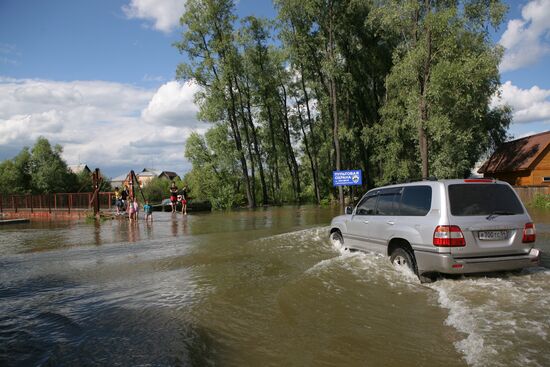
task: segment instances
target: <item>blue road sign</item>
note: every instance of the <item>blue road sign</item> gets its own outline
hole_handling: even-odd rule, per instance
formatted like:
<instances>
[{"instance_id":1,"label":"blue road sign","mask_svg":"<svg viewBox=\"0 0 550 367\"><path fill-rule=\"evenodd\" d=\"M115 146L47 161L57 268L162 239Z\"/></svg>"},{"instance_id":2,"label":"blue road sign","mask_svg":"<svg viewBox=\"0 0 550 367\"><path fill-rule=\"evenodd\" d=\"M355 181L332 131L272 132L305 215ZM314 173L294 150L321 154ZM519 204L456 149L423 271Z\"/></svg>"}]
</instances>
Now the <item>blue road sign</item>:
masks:
<instances>
[{"instance_id":1,"label":"blue road sign","mask_svg":"<svg viewBox=\"0 0 550 367\"><path fill-rule=\"evenodd\" d=\"M333 186L343 186L362 185L362 170L348 170L344 171L333 171Z\"/></svg>"}]
</instances>

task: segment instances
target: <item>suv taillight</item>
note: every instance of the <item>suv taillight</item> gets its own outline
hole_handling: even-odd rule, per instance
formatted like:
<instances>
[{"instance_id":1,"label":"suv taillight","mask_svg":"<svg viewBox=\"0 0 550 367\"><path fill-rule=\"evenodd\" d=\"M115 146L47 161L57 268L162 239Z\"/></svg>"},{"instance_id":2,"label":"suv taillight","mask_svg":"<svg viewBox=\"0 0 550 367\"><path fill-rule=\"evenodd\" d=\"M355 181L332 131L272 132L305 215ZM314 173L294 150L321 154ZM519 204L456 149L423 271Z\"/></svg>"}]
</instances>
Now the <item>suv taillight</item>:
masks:
<instances>
[{"instance_id":1,"label":"suv taillight","mask_svg":"<svg viewBox=\"0 0 550 367\"><path fill-rule=\"evenodd\" d=\"M443 225L436 227L433 236L433 245L440 247L462 247L466 245L464 237L460 227L453 225Z\"/></svg>"},{"instance_id":2,"label":"suv taillight","mask_svg":"<svg viewBox=\"0 0 550 367\"><path fill-rule=\"evenodd\" d=\"M535 242L536 238L536 232L535 225L532 223L526 223L524 227L523 232L522 242L524 243L528 243Z\"/></svg>"}]
</instances>

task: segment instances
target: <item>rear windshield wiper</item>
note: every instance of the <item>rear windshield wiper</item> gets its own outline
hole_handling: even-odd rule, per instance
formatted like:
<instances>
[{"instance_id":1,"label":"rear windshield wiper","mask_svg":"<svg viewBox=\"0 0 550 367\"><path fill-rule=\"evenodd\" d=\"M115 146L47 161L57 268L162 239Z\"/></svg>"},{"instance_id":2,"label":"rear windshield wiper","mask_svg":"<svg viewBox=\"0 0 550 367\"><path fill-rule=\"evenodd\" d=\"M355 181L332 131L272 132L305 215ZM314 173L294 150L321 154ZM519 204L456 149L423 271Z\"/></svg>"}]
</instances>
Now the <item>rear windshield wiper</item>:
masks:
<instances>
[{"instance_id":1,"label":"rear windshield wiper","mask_svg":"<svg viewBox=\"0 0 550 367\"><path fill-rule=\"evenodd\" d=\"M497 216L504 215L513 215L517 213L506 211L493 211L491 214L486 217L487 220L491 220L497 217Z\"/></svg>"}]
</instances>

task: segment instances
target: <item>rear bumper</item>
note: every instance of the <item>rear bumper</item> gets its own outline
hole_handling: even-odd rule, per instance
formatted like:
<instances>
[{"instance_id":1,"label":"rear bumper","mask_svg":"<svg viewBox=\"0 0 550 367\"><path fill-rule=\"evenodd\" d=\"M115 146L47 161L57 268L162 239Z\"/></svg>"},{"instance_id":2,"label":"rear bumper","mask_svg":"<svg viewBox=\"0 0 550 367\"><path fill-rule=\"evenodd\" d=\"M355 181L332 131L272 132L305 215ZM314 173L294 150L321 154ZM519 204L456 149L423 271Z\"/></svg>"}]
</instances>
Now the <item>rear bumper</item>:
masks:
<instances>
[{"instance_id":1,"label":"rear bumper","mask_svg":"<svg viewBox=\"0 0 550 367\"><path fill-rule=\"evenodd\" d=\"M528 267L539 266L541 253L539 249L532 248L528 254L515 256L488 257L480 258L455 258L450 254L442 254L429 252L415 251L415 255L419 274L434 272L449 274L456 274L475 273L514 270Z\"/></svg>"}]
</instances>

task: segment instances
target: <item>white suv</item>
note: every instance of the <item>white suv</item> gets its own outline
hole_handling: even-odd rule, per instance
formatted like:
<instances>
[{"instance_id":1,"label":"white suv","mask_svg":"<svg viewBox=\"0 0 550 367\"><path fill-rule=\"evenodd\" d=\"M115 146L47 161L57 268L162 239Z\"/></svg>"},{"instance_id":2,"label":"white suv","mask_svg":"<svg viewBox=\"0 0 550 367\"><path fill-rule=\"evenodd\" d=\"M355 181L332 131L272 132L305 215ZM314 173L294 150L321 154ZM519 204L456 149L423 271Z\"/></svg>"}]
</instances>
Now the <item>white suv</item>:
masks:
<instances>
[{"instance_id":1,"label":"white suv","mask_svg":"<svg viewBox=\"0 0 550 367\"><path fill-rule=\"evenodd\" d=\"M512 270L539 265L541 252L534 247L536 233L534 224L513 188L508 183L489 179L466 179L459 180L424 181L380 187L367 192L354 208L346 207L346 214L333 218L330 228L330 239L340 246L350 249L379 252L389 256L392 263L398 266L407 266L418 275L421 282L432 282L438 273L451 274Z\"/></svg>"}]
</instances>

